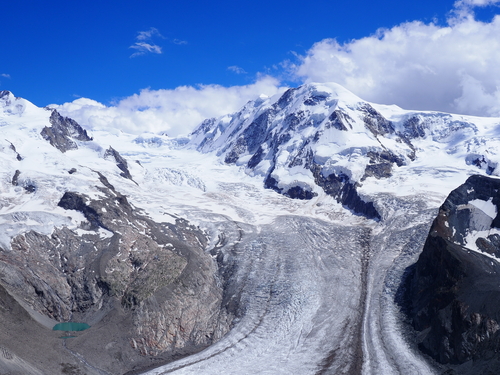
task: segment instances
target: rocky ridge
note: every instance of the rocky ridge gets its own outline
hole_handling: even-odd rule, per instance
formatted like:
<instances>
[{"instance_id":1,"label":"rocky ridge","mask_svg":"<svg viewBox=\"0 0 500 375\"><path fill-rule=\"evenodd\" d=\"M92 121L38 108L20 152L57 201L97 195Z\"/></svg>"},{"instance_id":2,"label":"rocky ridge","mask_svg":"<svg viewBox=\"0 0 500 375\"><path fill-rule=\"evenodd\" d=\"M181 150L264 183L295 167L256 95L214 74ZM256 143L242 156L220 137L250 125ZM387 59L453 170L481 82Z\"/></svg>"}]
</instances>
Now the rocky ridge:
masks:
<instances>
[{"instance_id":1,"label":"rocky ridge","mask_svg":"<svg viewBox=\"0 0 500 375\"><path fill-rule=\"evenodd\" d=\"M466 182L451 193L440 209L439 213L432 226L422 252L416 264L409 268L405 280L400 289L400 301L418 335L419 348L440 363L453 365L454 371L461 374L496 373L500 370L500 287L498 283L500 272L500 265L496 257L498 253L498 234L500 230L500 180L478 175L469 178Z\"/></svg>"},{"instance_id":2,"label":"rocky ridge","mask_svg":"<svg viewBox=\"0 0 500 375\"><path fill-rule=\"evenodd\" d=\"M64 153L68 150L78 148L78 147L75 141L80 141L84 142L92 140L84 129L75 121L69 118L61 116L56 110L52 110L52 113L49 119L51 126L49 127L44 127L41 132L42 137L59 150Z\"/></svg>"}]
</instances>

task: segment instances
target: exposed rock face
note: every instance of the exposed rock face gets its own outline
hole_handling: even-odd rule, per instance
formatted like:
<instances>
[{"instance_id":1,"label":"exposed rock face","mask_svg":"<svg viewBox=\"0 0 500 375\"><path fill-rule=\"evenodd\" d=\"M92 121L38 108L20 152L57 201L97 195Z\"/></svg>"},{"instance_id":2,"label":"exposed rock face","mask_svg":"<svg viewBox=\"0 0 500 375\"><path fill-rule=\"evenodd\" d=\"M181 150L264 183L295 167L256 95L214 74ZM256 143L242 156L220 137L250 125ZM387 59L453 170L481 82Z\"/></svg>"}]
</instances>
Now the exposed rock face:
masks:
<instances>
[{"instance_id":1,"label":"exposed rock face","mask_svg":"<svg viewBox=\"0 0 500 375\"><path fill-rule=\"evenodd\" d=\"M352 183L346 175L342 175L337 176L333 173L326 177L324 177L320 172L318 167L314 172L314 174L316 183L323 188L325 192L335 198L340 203L341 203L356 214L364 216L370 219L380 220L381 217L372 202L365 202L357 193L355 184Z\"/></svg>"},{"instance_id":2,"label":"exposed rock face","mask_svg":"<svg viewBox=\"0 0 500 375\"><path fill-rule=\"evenodd\" d=\"M22 185L26 192L31 193L35 192L36 190L36 186L31 183L27 181L24 181L24 182ZM21 173L19 170L16 170L12 178L12 182L11 180L12 185L17 186L21 185L20 184L19 181L19 177Z\"/></svg>"},{"instance_id":3,"label":"exposed rock face","mask_svg":"<svg viewBox=\"0 0 500 375\"><path fill-rule=\"evenodd\" d=\"M13 177L12 178L12 182L11 180L12 185L17 186L18 186L18 179L21 172L18 170L16 170Z\"/></svg>"},{"instance_id":4,"label":"exposed rock face","mask_svg":"<svg viewBox=\"0 0 500 375\"><path fill-rule=\"evenodd\" d=\"M336 110L328 117L329 121L326 125L327 129L332 127L337 129L338 130L347 131L349 126L351 130L352 128L351 122L353 122L352 118L351 118L346 114L340 110Z\"/></svg>"},{"instance_id":5,"label":"exposed rock face","mask_svg":"<svg viewBox=\"0 0 500 375\"><path fill-rule=\"evenodd\" d=\"M367 129L371 131L375 135L395 134L396 132L395 128L392 122L386 119L368 103L364 103L359 107L359 111L364 114L363 120Z\"/></svg>"},{"instance_id":6,"label":"exposed rock face","mask_svg":"<svg viewBox=\"0 0 500 375\"><path fill-rule=\"evenodd\" d=\"M21 161L23 158L22 157L17 151L15 147L12 143L10 143L10 147L12 151L14 151L16 155L16 159L19 161Z\"/></svg>"},{"instance_id":7,"label":"exposed rock face","mask_svg":"<svg viewBox=\"0 0 500 375\"><path fill-rule=\"evenodd\" d=\"M79 211L85 218L77 232L64 227L57 228L48 236L30 230L13 238L10 249L0 249L1 284L8 292L42 315L58 321L86 321L93 327L68 342L68 346L75 348L94 366L110 373L122 373L133 368L150 365L150 359L155 358L154 362L171 359L174 355L191 353L209 345L227 332L231 319L222 308L222 291L216 281L217 268L211 257L204 253L207 238L197 229L181 219L175 224L157 223L137 213L137 209L129 204L128 200L111 185L103 175L99 174L102 185L99 189L103 195L97 200L75 192L65 192L58 204L62 209Z\"/></svg>"},{"instance_id":8,"label":"exposed rock face","mask_svg":"<svg viewBox=\"0 0 500 375\"><path fill-rule=\"evenodd\" d=\"M418 340L420 349L431 356L440 363L456 365L456 372L466 374L489 373L500 373L500 263L491 256L498 254L498 234L500 226L500 180L482 176L472 176L461 186L452 192L440 209L439 214L433 224L421 255L417 263L409 270L409 274L401 288L403 298L402 303L414 327L419 333Z\"/></svg>"},{"instance_id":9,"label":"exposed rock face","mask_svg":"<svg viewBox=\"0 0 500 375\"><path fill-rule=\"evenodd\" d=\"M75 121L69 118L62 116L54 109L50 118L51 127L46 127L42 129L41 136L53 146L60 150L61 152L65 152L69 150L78 148L75 140L82 141L88 141L92 140L84 129Z\"/></svg>"},{"instance_id":10,"label":"exposed rock face","mask_svg":"<svg viewBox=\"0 0 500 375\"><path fill-rule=\"evenodd\" d=\"M370 159L370 163L366 166L364 175L362 178L362 180L372 176L378 179L391 177L392 171L394 165L400 167L404 164L404 160L387 150L380 152L376 152L370 151L366 154Z\"/></svg>"},{"instance_id":11,"label":"exposed rock face","mask_svg":"<svg viewBox=\"0 0 500 375\"><path fill-rule=\"evenodd\" d=\"M120 175L125 178L132 180L132 177L128 168L128 164L125 158L122 157L119 153L119 152L114 149L111 146L105 151L104 158L111 158L116 162L117 166L122 172Z\"/></svg>"}]
</instances>

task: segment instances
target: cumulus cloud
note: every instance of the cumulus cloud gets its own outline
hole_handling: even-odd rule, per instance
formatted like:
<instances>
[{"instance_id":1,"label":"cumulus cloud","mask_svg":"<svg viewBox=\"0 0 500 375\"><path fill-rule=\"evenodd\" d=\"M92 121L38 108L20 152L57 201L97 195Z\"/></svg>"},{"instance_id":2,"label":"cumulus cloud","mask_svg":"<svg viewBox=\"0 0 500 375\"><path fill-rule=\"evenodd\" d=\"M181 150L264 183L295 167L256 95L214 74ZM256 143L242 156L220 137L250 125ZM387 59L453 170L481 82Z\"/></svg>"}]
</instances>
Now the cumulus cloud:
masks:
<instances>
[{"instance_id":1,"label":"cumulus cloud","mask_svg":"<svg viewBox=\"0 0 500 375\"><path fill-rule=\"evenodd\" d=\"M143 55L147 53L151 53L160 54L162 53L162 48L158 45L153 43L152 39L155 37L164 38L159 31L155 28L151 28L146 31L139 31L136 37L136 42L128 48L137 50L129 57L135 57Z\"/></svg>"},{"instance_id":2,"label":"cumulus cloud","mask_svg":"<svg viewBox=\"0 0 500 375\"><path fill-rule=\"evenodd\" d=\"M494 91L487 93L482 83L473 77L466 74L464 74L461 81L462 95L453 102L460 113L479 113L485 115L496 116L500 116L500 86Z\"/></svg>"},{"instance_id":3,"label":"cumulus cloud","mask_svg":"<svg viewBox=\"0 0 500 375\"><path fill-rule=\"evenodd\" d=\"M500 3L500 0L459 0L454 3L455 8L465 7L469 7L482 6L480 7L495 5L499 3Z\"/></svg>"},{"instance_id":4,"label":"cumulus cloud","mask_svg":"<svg viewBox=\"0 0 500 375\"><path fill-rule=\"evenodd\" d=\"M4 74L0 74L1 77L10 79L12 77L8 74L2 73Z\"/></svg>"},{"instance_id":5,"label":"cumulus cloud","mask_svg":"<svg viewBox=\"0 0 500 375\"><path fill-rule=\"evenodd\" d=\"M197 125L207 118L216 117L235 112L241 108L247 101L252 100L263 94L270 96L284 91L286 87L281 87L278 80L269 76L261 76L252 85L225 87L217 85L183 86L170 90L143 90L139 93L121 100L114 105L107 106L90 99L82 98L60 105L53 105L49 107L55 108L63 115L73 118L83 126L91 130L116 129L135 134L140 134L144 132L165 132L171 136L187 135Z\"/></svg>"},{"instance_id":6,"label":"cumulus cloud","mask_svg":"<svg viewBox=\"0 0 500 375\"><path fill-rule=\"evenodd\" d=\"M500 0L460 0L455 5L455 12L451 12L446 25L442 26L434 23L427 24L417 21L404 23L390 29L380 29L373 35L341 44L333 39L326 39L317 43L303 56L299 56L299 62L289 66L294 77L300 81L311 82L334 81L344 86L366 100L387 104L396 104L404 108L448 111L479 115L491 115L500 116L499 100L500 94L500 15L495 16L491 22L481 22L474 19L473 7L497 4Z\"/></svg>"}]
</instances>

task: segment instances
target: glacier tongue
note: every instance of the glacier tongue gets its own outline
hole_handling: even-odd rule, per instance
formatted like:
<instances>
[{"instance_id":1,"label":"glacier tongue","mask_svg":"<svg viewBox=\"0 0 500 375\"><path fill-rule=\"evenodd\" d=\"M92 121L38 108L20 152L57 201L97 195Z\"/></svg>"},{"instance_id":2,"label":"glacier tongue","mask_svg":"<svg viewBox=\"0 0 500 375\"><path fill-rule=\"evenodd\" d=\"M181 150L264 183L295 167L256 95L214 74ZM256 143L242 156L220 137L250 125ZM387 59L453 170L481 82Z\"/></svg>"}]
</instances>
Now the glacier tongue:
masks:
<instances>
[{"instance_id":1,"label":"glacier tongue","mask_svg":"<svg viewBox=\"0 0 500 375\"><path fill-rule=\"evenodd\" d=\"M399 311L393 302L404 268L414 261L427 234L429 222L435 214L435 210L429 210L422 197L409 202L395 200L387 197L386 205L405 204L412 207L413 214L391 216L389 225L345 221L341 223L324 221L303 216L279 216L272 223L254 227L235 222L233 230L226 229L224 233L233 233L234 237L227 238L225 245L217 250L221 270L229 275L225 294L226 304L238 307L234 327L222 340L200 353L144 373L150 375L173 373L178 374L252 374L256 373L283 374L297 373L306 374L396 374L400 373L431 374L434 370L414 353L414 349L400 336L401 324Z\"/></svg>"}]
</instances>

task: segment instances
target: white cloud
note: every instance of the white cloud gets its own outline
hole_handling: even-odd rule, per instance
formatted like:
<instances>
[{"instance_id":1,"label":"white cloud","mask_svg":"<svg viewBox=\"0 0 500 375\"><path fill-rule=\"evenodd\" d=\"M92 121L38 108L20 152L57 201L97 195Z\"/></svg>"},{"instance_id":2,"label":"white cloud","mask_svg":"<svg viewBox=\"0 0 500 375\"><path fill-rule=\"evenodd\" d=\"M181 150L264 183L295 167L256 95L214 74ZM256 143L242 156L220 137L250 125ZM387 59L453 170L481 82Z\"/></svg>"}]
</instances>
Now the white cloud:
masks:
<instances>
[{"instance_id":1,"label":"white cloud","mask_svg":"<svg viewBox=\"0 0 500 375\"><path fill-rule=\"evenodd\" d=\"M129 47L130 48L135 49L138 51L131 55L131 57L142 55L148 52L159 54L161 54L162 50L160 46L156 45L154 45L142 42L136 42L135 44Z\"/></svg>"},{"instance_id":2,"label":"white cloud","mask_svg":"<svg viewBox=\"0 0 500 375\"><path fill-rule=\"evenodd\" d=\"M136 42L128 48L137 50L129 57L135 57L143 55L149 53L162 54L163 52L162 48L158 44L153 42L153 40L162 39L168 39L161 34L158 29L152 27L148 30L144 31L139 31L136 37ZM177 39L169 39L169 42L178 45L185 45L189 43L185 40Z\"/></svg>"},{"instance_id":3,"label":"white cloud","mask_svg":"<svg viewBox=\"0 0 500 375\"><path fill-rule=\"evenodd\" d=\"M188 42L183 40L178 39L174 39L172 42L177 45L184 45L188 44Z\"/></svg>"},{"instance_id":4,"label":"white cloud","mask_svg":"<svg viewBox=\"0 0 500 375\"><path fill-rule=\"evenodd\" d=\"M148 40L154 36L158 36L162 38L164 38L161 34L156 28L153 27L146 31L142 31L138 32L137 38L135 39L139 41Z\"/></svg>"},{"instance_id":5,"label":"white cloud","mask_svg":"<svg viewBox=\"0 0 500 375\"><path fill-rule=\"evenodd\" d=\"M495 5L499 3L500 3L500 0L459 0L454 3L455 8L459 8L464 6L471 7L479 6L481 7Z\"/></svg>"},{"instance_id":6,"label":"white cloud","mask_svg":"<svg viewBox=\"0 0 500 375\"><path fill-rule=\"evenodd\" d=\"M455 107L462 113L480 113L488 116L500 116L500 86L493 92L487 92L481 82L474 78L466 74L464 74L461 82L462 94L459 98L455 99Z\"/></svg>"},{"instance_id":7,"label":"white cloud","mask_svg":"<svg viewBox=\"0 0 500 375\"><path fill-rule=\"evenodd\" d=\"M229 66L227 69L237 74L246 74L247 72L242 68L238 66L234 65L235 66Z\"/></svg>"},{"instance_id":8,"label":"white cloud","mask_svg":"<svg viewBox=\"0 0 500 375\"><path fill-rule=\"evenodd\" d=\"M140 31L136 37L136 42L128 48L130 48L137 50L129 57L135 57L143 55L147 53L151 53L160 54L162 53L162 49L159 45L152 43L151 39L154 37L164 38L156 28L151 28L146 31Z\"/></svg>"},{"instance_id":9,"label":"white cloud","mask_svg":"<svg viewBox=\"0 0 500 375\"><path fill-rule=\"evenodd\" d=\"M452 24L457 23L457 19L458 20L469 18L473 18L474 12L474 8L481 7L495 6L500 3L500 0L457 0L454 4L454 8L452 12L455 18L452 17L450 20Z\"/></svg>"},{"instance_id":10,"label":"white cloud","mask_svg":"<svg viewBox=\"0 0 500 375\"><path fill-rule=\"evenodd\" d=\"M299 56L299 64L289 66L295 78L307 82L315 82L334 81L344 86L366 100L387 104L397 104L404 108L438 110L479 115L491 115L500 116L499 100L500 94L500 16L495 16L491 22L482 22L475 20L471 9L475 6L496 4L500 1L484 0L462 0L450 17L447 25L426 24L417 21L404 23L390 29L381 29L371 36L341 44L333 39L326 39L314 44L305 56Z\"/></svg>"},{"instance_id":11,"label":"white cloud","mask_svg":"<svg viewBox=\"0 0 500 375\"><path fill-rule=\"evenodd\" d=\"M147 132L161 132L165 131L171 136L186 135L206 118L217 117L238 111L247 101L257 98L260 94L273 95L279 92L283 92L286 88L280 86L278 80L269 76L261 76L253 84L242 86L223 87L218 85L182 86L172 90L152 90L146 89L122 100L112 106L106 106L91 99L81 98L74 101L60 105L50 105L62 114L72 118L88 129L117 129L136 134Z\"/></svg>"}]
</instances>

